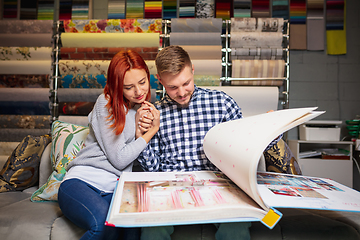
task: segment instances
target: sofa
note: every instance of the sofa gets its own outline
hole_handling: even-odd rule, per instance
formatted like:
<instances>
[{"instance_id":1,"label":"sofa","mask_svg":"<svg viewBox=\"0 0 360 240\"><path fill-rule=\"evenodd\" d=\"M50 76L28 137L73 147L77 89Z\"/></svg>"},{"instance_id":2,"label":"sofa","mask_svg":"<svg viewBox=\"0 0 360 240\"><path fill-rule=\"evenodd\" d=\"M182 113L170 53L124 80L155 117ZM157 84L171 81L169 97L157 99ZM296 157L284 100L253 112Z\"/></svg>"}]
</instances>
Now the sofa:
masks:
<instances>
[{"instance_id":1,"label":"sofa","mask_svg":"<svg viewBox=\"0 0 360 240\"><path fill-rule=\"evenodd\" d=\"M38 240L47 239L55 240L72 239L79 239L85 231L68 220L62 213L56 201L31 201L31 197L50 181L49 180L54 173L54 168L51 155L54 148L59 143L53 140L46 145L41 153L38 168L38 182L35 186L21 190L5 192L0 193L0 238L4 240L34 239ZM277 225L271 230L259 222L253 222L250 229L251 239L255 240L262 239L360 239L360 215L325 211L312 211L296 209L281 209L283 216ZM212 224L194 224L192 225L183 225L175 227L175 232L171 235L172 239L207 239L211 240L215 238L216 227ZM67 124L83 126L86 125L86 118L83 118L80 122L74 119L74 122ZM134 171L141 171L138 164L134 163ZM238 103L242 99L234 98ZM238 105L247 105L243 103ZM11 151L7 154L11 155Z\"/></svg>"}]
</instances>

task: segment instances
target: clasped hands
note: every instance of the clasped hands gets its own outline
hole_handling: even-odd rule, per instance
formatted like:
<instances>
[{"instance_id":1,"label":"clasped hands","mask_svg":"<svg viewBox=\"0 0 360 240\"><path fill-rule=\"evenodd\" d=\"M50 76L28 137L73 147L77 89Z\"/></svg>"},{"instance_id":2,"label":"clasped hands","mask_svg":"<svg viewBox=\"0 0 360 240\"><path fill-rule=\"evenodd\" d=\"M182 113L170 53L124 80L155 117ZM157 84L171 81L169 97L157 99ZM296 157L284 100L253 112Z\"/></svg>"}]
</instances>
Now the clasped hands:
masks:
<instances>
[{"instance_id":1,"label":"clasped hands","mask_svg":"<svg viewBox=\"0 0 360 240\"><path fill-rule=\"evenodd\" d=\"M143 136L148 131L152 130L157 132L159 128L160 124L160 113L150 102L144 101L141 106L137 111L135 118L136 128L136 138Z\"/></svg>"}]
</instances>

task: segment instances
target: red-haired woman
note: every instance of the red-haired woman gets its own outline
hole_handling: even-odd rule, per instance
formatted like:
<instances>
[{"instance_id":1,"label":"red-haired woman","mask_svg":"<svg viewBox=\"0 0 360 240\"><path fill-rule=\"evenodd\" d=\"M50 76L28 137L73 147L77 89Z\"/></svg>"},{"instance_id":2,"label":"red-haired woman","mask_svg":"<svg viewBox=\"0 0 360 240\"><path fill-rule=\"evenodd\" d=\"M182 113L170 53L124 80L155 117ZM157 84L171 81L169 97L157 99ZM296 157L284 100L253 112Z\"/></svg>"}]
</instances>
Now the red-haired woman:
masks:
<instances>
[{"instance_id":1,"label":"red-haired woman","mask_svg":"<svg viewBox=\"0 0 360 240\"><path fill-rule=\"evenodd\" d=\"M92 111L88 116L90 132L85 142L85 147L78 154L76 158L69 165L64 179L59 188L58 199L59 205L65 216L78 226L87 230L81 239L117 239L122 233L124 239L134 239L140 236L139 229L122 229L110 227L104 225L115 184L121 173L132 170L133 162L144 149L149 141L159 129L160 119L159 111L149 102L150 96L149 70L145 62L139 54L131 50L117 53L111 61L108 70L107 83L104 89L104 93L99 96ZM139 126L140 115L145 120L147 125Z\"/></svg>"}]
</instances>

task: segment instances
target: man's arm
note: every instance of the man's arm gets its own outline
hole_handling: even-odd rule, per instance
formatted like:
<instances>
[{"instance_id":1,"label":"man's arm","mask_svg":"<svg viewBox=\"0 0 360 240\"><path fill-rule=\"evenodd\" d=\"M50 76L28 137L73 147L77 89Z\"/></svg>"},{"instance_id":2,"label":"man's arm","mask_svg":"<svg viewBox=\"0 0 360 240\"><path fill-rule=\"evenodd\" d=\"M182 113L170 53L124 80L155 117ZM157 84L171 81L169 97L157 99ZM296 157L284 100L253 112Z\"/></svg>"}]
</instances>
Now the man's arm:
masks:
<instances>
[{"instance_id":1,"label":"man's arm","mask_svg":"<svg viewBox=\"0 0 360 240\"><path fill-rule=\"evenodd\" d=\"M138 163L139 161L140 165L144 171L153 172L159 171L160 164L159 147L160 141L157 133L150 141L147 146L144 150L139 156L138 159Z\"/></svg>"}]
</instances>

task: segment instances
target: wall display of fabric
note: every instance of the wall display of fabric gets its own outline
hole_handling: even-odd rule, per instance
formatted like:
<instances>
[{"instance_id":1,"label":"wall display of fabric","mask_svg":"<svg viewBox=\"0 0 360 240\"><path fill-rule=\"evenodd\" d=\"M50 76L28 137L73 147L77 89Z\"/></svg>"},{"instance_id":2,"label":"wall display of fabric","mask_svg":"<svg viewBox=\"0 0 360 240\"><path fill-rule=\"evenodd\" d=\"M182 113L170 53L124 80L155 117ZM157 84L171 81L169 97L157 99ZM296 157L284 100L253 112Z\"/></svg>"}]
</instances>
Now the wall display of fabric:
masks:
<instances>
[{"instance_id":1,"label":"wall display of fabric","mask_svg":"<svg viewBox=\"0 0 360 240\"><path fill-rule=\"evenodd\" d=\"M221 33L222 31L222 20L221 18L201 19L185 19L173 18L175 19L171 19L171 32L216 32Z\"/></svg>"},{"instance_id":2,"label":"wall display of fabric","mask_svg":"<svg viewBox=\"0 0 360 240\"><path fill-rule=\"evenodd\" d=\"M51 68L52 66L52 61L50 60L46 60L24 61L18 61L14 60L12 61L2 61L0 65L0 73L3 74L29 74L33 75L42 74L51 74L52 70Z\"/></svg>"},{"instance_id":3,"label":"wall display of fabric","mask_svg":"<svg viewBox=\"0 0 360 240\"><path fill-rule=\"evenodd\" d=\"M306 0L290 0L290 6L289 4L290 14L289 12L290 18L289 17L290 23L290 30L289 28L290 33L289 46L290 49L304 50L308 49L306 44L307 38L306 33L307 35L306 24L306 14L307 16L306 7Z\"/></svg>"},{"instance_id":4,"label":"wall display of fabric","mask_svg":"<svg viewBox=\"0 0 360 240\"><path fill-rule=\"evenodd\" d=\"M146 60L154 60L158 52L158 47L141 48L141 53L139 48L98 48L95 47L91 48L70 48L62 47L60 50L60 58L63 60L71 60L69 59L76 60L111 60L118 51L127 50L131 49L136 51Z\"/></svg>"},{"instance_id":5,"label":"wall display of fabric","mask_svg":"<svg viewBox=\"0 0 360 240\"><path fill-rule=\"evenodd\" d=\"M40 102L36 101L0 101L0 114L3 115L50 115L49 100L48 98L47 101Z\"/></svg>"},{"instance_id":6,"label":"wall display of fabric","mask_svg":"<svg viewBox=\"0 0 360 240\"><path fill-rule=\"evenodd\" d=\"M179 8L178 17L181 18L191 18L195 17L195 10L196 0L178 0L179 2Z\"/></svg>"},{"instance_id":7,"label":"wall display of fabric","mask_svg":"<svg viewBox=\"0 0 360 240\"><path fill-rule=\"evenodd\" d=\"M28 101L30 100L36 102L49 102L49 88L0 88L0 101L2 102L6 101L9 102Z\"/></svg>"},{"instance_id":8,"label":"wall display of fabric","mask_svg":"<svg viewBox=\"0 0 360 240\"><path fill-rule=\"evenodd\" d=\"M71 19L88 19L89 17L89 0L72 0L72 15Z\"/></svg>"},{"instance_id":9,"label":"wall display of fabric","mask_svg":"<svg viewBox=\"0 0 360 240\"><path fill-rule=\"evenodd\" d=\"M220 86L220 79L218 75L194 75L194 81L195 85L200 86Z\"/></svg>"},{"instance_id":10,"label":"wall display of fabric","mask_svg":"<svg viewBox=\"0 0 360 240\"><path fill-rule=\"evenodd\" d=\"M2 33L1 35L0 33L0 46L9 47L51 47L52 45L52 34L48 33L28 34L23 34L19 33L13 34L6 34Z\"/></svg>"},{"instance_id":11,"label":"wall display of fabric","mask_svg":"<svg viewBox=\"0 0 360 240\"><path fill-rule=\"evenodd\" d=\"M59 20L70 19L71 19L72 7L72 0L59 0Z\"/></svg>"},{"instance_id":12,"label":"wall display of fabric","mask_svg":"<svg viewBox=\"0 0 360 240\"><path fill-rule=\"evenodd\" d=\"M280 18L231 18L231 32L282 32L283 30L284 23L284 19Z\"/></svg>"},{"instance_id":13,"label":"wall display of fabric","mask_svg":"<svg viewBox=\"0 0 360 240\"><path fill-rule=\"evenodd\" d=\"M202 60L192 59L192 62L194 66L194 74L197 75L201 75L216 76L220 77L221 76L222 68L222 63L221 59L215 60Z\"/></svg>"},{"instance_id":14,"label":"wall display of fabric","mask_svg":"<svg viewBox=\"0 0 360 240\"><path fill-rule=\"evenodd\" d=\"M231 51L231 58L232 60L237 59L242 59L253 60L258 59L269 60L273 60L282 59L284 54L282 48L267 48L261 47L263 48L232 48Z\"/></svg>"},{"instance_id":15,"label":"wall display of fabric","mask_svg":"<svg viewBox=\"0 0 360 240\"><path fill-rule=\"evenodd\" d=\"M233 0L215 0L215 14L216 18L229 19L233 16Z\"/></svg>"},{"instance_id":16,"label":"wall display of fabric","mask_svg":"<svg viewBox=\"0 0 360 240\"><path fill-rule=\"evenodd\" d=\"M196 8L196 18L214 18L215 16L215 0L197 0L195 10Z\"/></svg>"},{"instance_id":17,"label":"wall display of fabric","mask_svg":"<svg viewBox=\"0 0 360 240\"><path fill-rule=\"evenodd\" d=\"M177 0L163 0L163 8L162 12L163 16L163 19L167 19L176 18L177 16Z\"/></svg>"},{"instance_id":18,"label":"wall display of fabric","mask_svg":"<svg viewBox=\"0 0 360 240\"><path fill-rule=\"evenodd\" d=\"M232 32L231 36L230 43L231 48L252 47L281 47L282 45L283 38L283 34L280 32Z\"/></svg>"},{"instance_id":19,"label":"wall display of fabric","mask_svg":"<svg viewBox=\"0 0 360 240\"><path fill-rule=\"evenodd\" d=\"M50 127L50 115L0 115L0 128L12 128L31 129L49 129Z\"/></svg>"},{"instance_id":20,"label":"wall display of fabric","mask_svg":"<svg viewBox=\"0 0 360 240\"><path fill-rule=\"evenodd\" d=\"M102 20L63 20L64 30L67 33L161 33L162 29L162 19L104 19Z\"/></svg>"},{"instance_id":21,"label":"wall display of fabric","mask_svg":"<svg viewBox=\"0 0 360 240\"><path fill-rule=\"evenodd\" d=\"M324 50L325 48L325 30L324 7L324 0L308 0L307 3L307 21L306 19L307 25L307 50Z\"/></svg>"},{"instance_id":22,"label":"wall display of fabric","mask_svg":"<svg viewBox=\"0 0 360 240\"><path fill-rule=\"evenodd\" d=\"M232 60L232 77L235 78L283 78L284 76L285 64L285 60Z\"/></svg>"},{"instance_id":23,"label":"wall display of fabric","mask_svg":"<svg viewBox=\"0 0 360 240\"><path fill-rule=\"evenodd\" d=\"M49 20L2 20L4 21L0 21L0 32L1 34L5 33L10 34L19 34L44 33L51 33L52 35L53 21Z\"/></svg>"},{"instance_id":24,"label":"wall display of fabric","mask_svg":"<svg viewBox=\"0 0 360 240\"><path fill-rule=\"evenodd\" d=\"M52 51L52 47L0 47L0 61L17 60L29 61L29 60L33 61L34 60L51 60Z\"/></svg>"},{"instance_id":25,"label":"wall display of fabric","mask_svg":"<svg viewBox=\"0 0 360 240\"><path fill-rule=\"evenodd\" d=\"M125 7L126 1L124 0L108 0L108 19L125 19Z\"/></svg>"},{"instance_id":26,"label":"wall display of fabric","mask_svg":"<svg viewBox=\"0 0 360 240\"><path fill-rule=\"evenodd\" d=\"M329 13L327 13L326 29L327 49L327 54L332 55L341 55L347 53L346 34L346 0L334 1L327 0L326 7L331 9ZM330 20L328 18L328 14L331 15Z\"/></svg>"},{"instance_id":27,"label":"wall display of fabric","mask_svg":"<svg viewBox=\"0 0 360 240\"><path fill-rule=\"evenodd\" d=\"M237 18L246 18L251 17L251 0L234 0L234 17Z\"/></svg>"},{"instance_id":28,"label":"wall display of fabric","mask_svg":"<svg viewBox=\"0 0 360 240\"><path fill-rule=\"evenodd\" d=\"M60 102L59 105L59 114L62 115L72 115L87 116L92 110L95 103L96 102Z\"/></svg>"},{"instance_id":29,"label":"wall display of fabric","mask_svg":"<svg viewBox=\"0 0 360 240\"><path fill-rule=\"evenodd\" d=\"M20 0L20 19L37 19L37 0Z\"/></svg>"},{"instance_id":30,"label":"wall display of fabric","mask_svg":"<svg viewBox=\"0 0 360 240\"><path fill-rule=\"evenodd\" d=\"M103 93L103 89L97 89L93 88L89 89L75 88L59 88L58 91L58 98L59 102L96 102L97 99L99 95Z\"/></svg>"},{"instance_id":31,"label":"wall display of fabric","mask_svg":"<svg viewBox=\"0 0 360 240\"><path fill-rule=\"evenodd\" d=\"M144 18L162 18L162 1L156 0L145 0L144 3Z\"/></svg>"},{"instance_id":32,"label":"wall display of fabric","mask_svg":"<svg viewBox=\"0 0 360 240\"><path fill-rule=\"evenodd\" d=\"M120 34L116 33L108 33L100 34L84 33L80 34L74 33L62 33L61 36L62 43L64 47L159 47L159 33L149 33L145 34L131 33L124 33Z\"/></svg>"},{"instance_id":33,"label":"wall display of fabric","mask_svg":"<svg viewBox=\"0 0 360 240\"><path fill-rule=\"evenodd\" d=\"M0 88L49 88L49 76L51 75L43 75L13 74L1 74L0 77Z\"/></svg>"},{"instance_id":34,"label":"wall display of fabric","mask_svg":"<svg viewBox=\"0 0 360 240\"><path fill-rule=\"evenodd\" d=\"M37 19L40 20L52 20L54 17L54 0L38 0L38 12Z\"/></svg>"},{"instance_id":35,"label":"wall display of fabric","mask_svg":"<svg viewBox=\"0 0 360 240\"><path fill-rule=\"evenodd\" d=\"M144 0L133 0L131 1L126 1L126 17L127 19L138 18L144 18Z\"/></svg>"},{"instance_id":36,"label":"wall display of fabric","mask_svg":"<svg viewBox=\"0 0 360 240\"><path fill-rule=\"evenodd\" d=\"M170 32L170 45L221 45L221 34L217 33L207 32L199 32L195 34L193 33L174 32Z\"/></svg>"},{"instance_id":37,"label":"wall display of fabric","mask_svg":"<svg viewBox=\"0 0 360 240\"><path fill-rule=\"evenodd\" d=\"M218 45L179 45L186 51L187 51L191 59L221 59L222 55L222 46Z\"/></svg>"},{"instance_id":38,"label":"wall display of fabric","mask_svg":"<svg viewBox=\"0 0 360 240\"><path fill-rule=\"evenodd\" d=\"M3 1L3 18L6 19L16 19L18 14L17 7L18 1L16 0L5 0L7 1Z\"/></svg>"},{"instance_id":39,"label":"wall display of fabric","mask_svg":"<svg viewBox=\"0 0 360 240\"><path fill-rule=\"evenodd\" d=\"M252 0L252 17L260 18L263 17L271 17L270 10L270 0Z\"/></svg>"},{"instance_id":40,"label":"wall display of fabric","mask_svg":"<svg viewBox=\"0 0 360 240\"><path fill-rule=\"evenodd\" d=\"M289 18L289 4L288 0L272 0L272 17L278 18L282 18L286 20Z\"/></svg>"}]
</instances>

